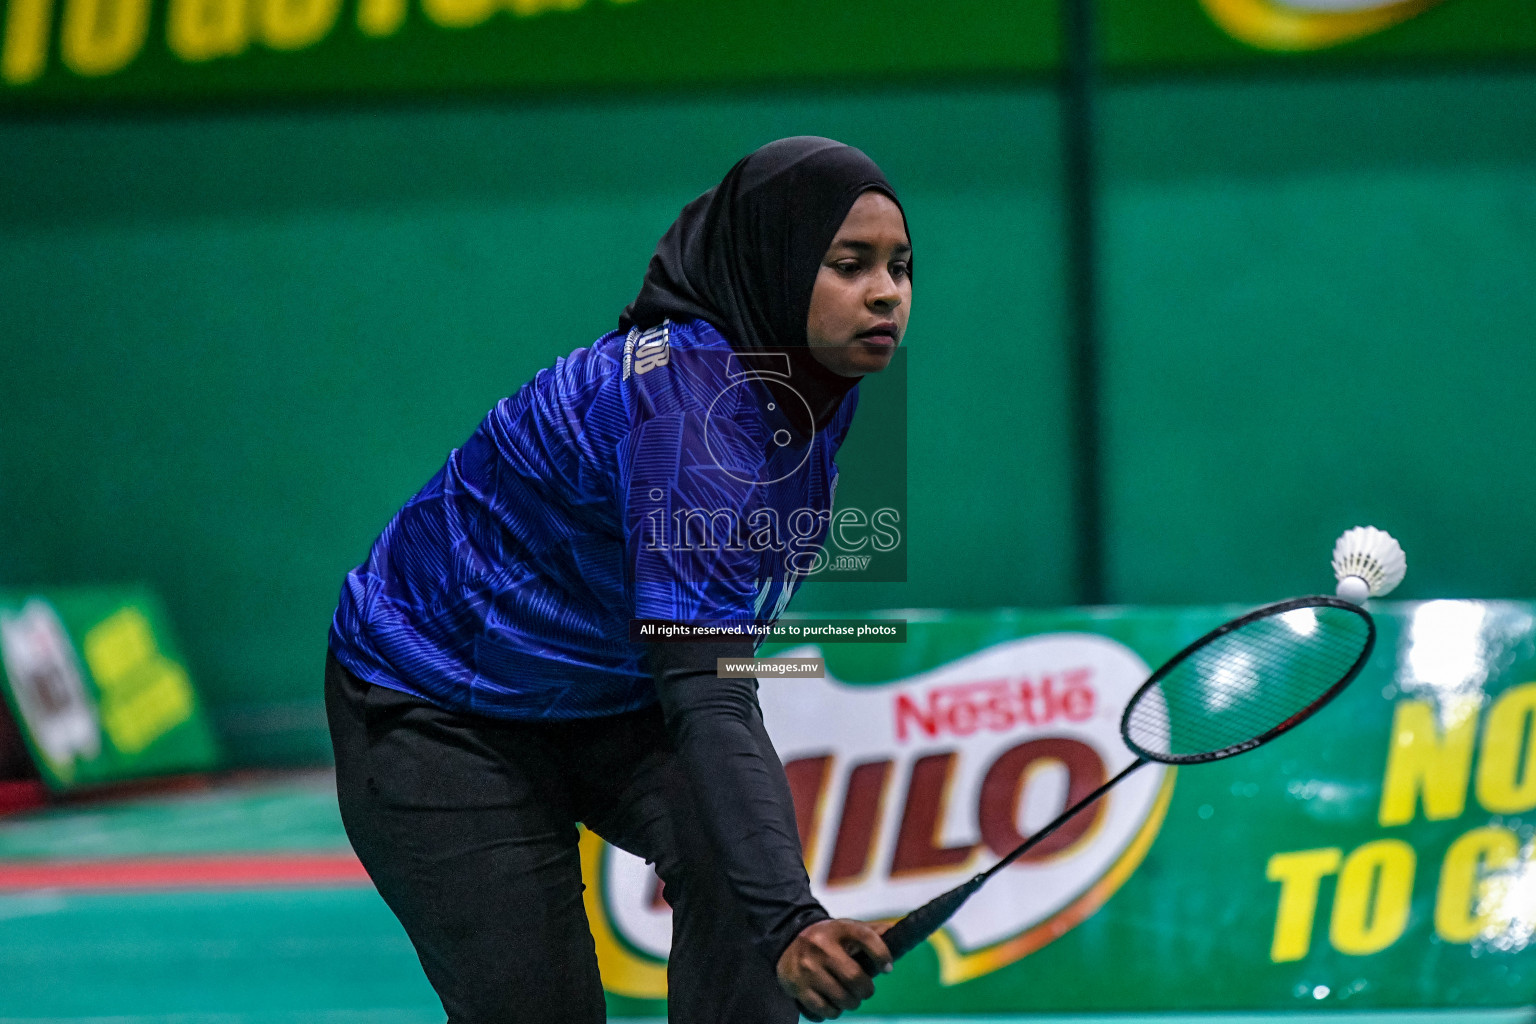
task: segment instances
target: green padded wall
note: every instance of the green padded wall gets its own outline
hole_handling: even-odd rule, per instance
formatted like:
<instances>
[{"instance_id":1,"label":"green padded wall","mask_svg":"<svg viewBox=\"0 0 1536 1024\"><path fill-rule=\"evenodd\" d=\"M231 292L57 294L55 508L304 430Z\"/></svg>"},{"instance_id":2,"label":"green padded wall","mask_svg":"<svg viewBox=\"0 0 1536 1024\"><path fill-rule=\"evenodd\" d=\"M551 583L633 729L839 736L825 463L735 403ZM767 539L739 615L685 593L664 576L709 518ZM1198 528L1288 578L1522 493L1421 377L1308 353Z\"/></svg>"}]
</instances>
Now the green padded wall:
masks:
<instances>
[{"instance_id":1,"label":"green padded wall","mask_svg":"<svg viewBox=\"0 0 1536 1024\"><path fill-rule=\"evenodd\" d=\"M777 135L818 131L865 146L903 191L919 253L910 360L909 584L810 585L796 610L1068 603L1073 597L1057 105L1048 86L954 86L875 93L817 91L152 114L0 121L0 351L7 371L0 413L0 582L8 586L145 579L164 593L217 721L241 760L324 758L317 665L338 580L387 518L495 401L559 354L605 331L636 286L650 247L678 208L748 148ZM1255 601L1328 587L1327 550L1342 528L1369 521L1397 532L1411 556L1404 597L1536 594L1536 544L1526 524L1536 493L1530 340L1536 302L1536 74L1494 69L1463 73L1113 81L1098 98L1104 450L1109 599L1119 602Z\"/></svg>"},{"instance_id":2,"label":"green padded wall","mask_svg":"<svg viewBox=\"0 0 1536 1024\"><path fill-rule=\"evenodd\" d=\"M784 134L828 134L865 147L903 192L918 255L909 378L909 583L808 587L796 607L1056 605L1072 597L1063 370L1056 101L1043 86L760 94L165 114L0 121L0 351L6 370L0 407L0 585L147 580L165 596L194 673L237 760L316 761L328 756L318 692L326 629L340 580L392 513L470 432L488 407L556 357L610 329L636 288L653 245L679 208L754 146Z\"/></svg>"},{"instance_id":3,"label":"green padded wall","mask_svg":"<svg viewBox=\"0 0 1536 1024\"><path fill-rule=\"evenodd\" d=\"M1440 75L1125 83L1102 97L1102 271L1107 561L1111 596L1118 602L1256 601L1332 588L1327 561L1334 537L1352 525L1373 523L1397 534L1410 558L1400 597L1526 597L1536 593L1536 423L1531 396L1536 390L1536 118L1536 73L1490 71Z\"/></svg>"}]
</instances>

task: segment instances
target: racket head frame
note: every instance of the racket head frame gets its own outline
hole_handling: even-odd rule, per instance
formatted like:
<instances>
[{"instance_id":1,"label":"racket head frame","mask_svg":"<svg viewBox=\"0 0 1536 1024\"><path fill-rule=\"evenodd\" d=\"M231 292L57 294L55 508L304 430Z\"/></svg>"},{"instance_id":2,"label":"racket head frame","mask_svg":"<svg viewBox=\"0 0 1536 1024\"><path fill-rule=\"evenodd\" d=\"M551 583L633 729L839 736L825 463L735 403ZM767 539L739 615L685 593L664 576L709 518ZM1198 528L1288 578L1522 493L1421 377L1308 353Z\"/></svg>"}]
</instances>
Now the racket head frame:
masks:
<instances>
[{"instance_id":1,"label":"racket head frame","mask_svg":"<svg viewBox=\"0 0 1536 1024\"><path fill-rule=\"evenodd\" d=\"M1358 676L1373 651L1377 634L1373 617L1363 607L1336 597L1325 595L1314 595L1288 599L1262 606L1223 624L1198 638L1166 661L1136 690L1122 714L1120 726L1122 740L1138 757L1150 761L1176 765L1209 763L1249 751L1274 739L1305 721L1327 704ZM1367 634L1361 653L1339 680L1315 699L1277 725L1258 736L1218 750L1193 754L1162 754L1147 750L1132 740L1130 732L1130 718L1143 696L1190 656L1221 637L1256 621L1301 608L1334 607L1359 615L1366 622Z\"/></svg>"}]
</instances>

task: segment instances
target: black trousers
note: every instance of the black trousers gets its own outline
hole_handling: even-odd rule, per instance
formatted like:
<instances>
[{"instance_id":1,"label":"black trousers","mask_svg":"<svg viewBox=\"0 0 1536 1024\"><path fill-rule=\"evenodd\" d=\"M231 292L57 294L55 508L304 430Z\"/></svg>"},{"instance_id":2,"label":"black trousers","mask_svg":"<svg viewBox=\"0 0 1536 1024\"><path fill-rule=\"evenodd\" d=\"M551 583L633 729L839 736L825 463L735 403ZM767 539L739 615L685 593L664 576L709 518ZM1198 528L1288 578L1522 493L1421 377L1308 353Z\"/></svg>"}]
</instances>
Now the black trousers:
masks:
<instances>
[{"instance_id":1,"label":"black trousers","mask_svg":"<svg viewBox=\"0 0 1536 1024\"><path fill-rule=\"evenodd\" d=\"M576 822L655 865L674 913L668 1008L672 1024L788 1024L799 1019L794 1002L777 987L775 970L748 940L745 915L725 883L657 708L606 718L565 722L513 722L453 713L393 690L363 683L328 655L325 676L326 705L336 758L338 799L347 836L379 891L406 930L452 1024L598 1024L605 1020L605 1003L583 904Z\"/></svg>"}]
</instances>

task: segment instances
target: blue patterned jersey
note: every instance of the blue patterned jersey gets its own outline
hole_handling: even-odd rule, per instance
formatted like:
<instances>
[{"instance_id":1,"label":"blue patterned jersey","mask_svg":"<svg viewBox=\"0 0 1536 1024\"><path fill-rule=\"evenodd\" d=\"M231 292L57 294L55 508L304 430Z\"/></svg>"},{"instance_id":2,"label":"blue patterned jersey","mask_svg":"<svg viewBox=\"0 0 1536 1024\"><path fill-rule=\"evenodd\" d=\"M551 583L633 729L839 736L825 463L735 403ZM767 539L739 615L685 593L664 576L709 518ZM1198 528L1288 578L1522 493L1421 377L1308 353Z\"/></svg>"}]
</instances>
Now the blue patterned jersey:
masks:
<instances>
[{"instance_id":1,"label":"blue patterned jersey","mask_svg":"<svg viewBox=\"0 0 1536 1024\"><path fill-rule=\"evenodd\" d=\"M643 645L630 640L631 618L773 621L783 609L798 582L816 570L829 519L837 471L833 460L858 402L855 388L821 430L808 438L797 432L763 381L790 373L782 355L738 355L711 325L696 321L608 335L560 360L492 410L471 437L395 516L344 584L329 639L338 660L360 678L458 710L521 720L594 717L634 710L656 701L654 686L642 667Z\"/></svg>"}]
</instances>

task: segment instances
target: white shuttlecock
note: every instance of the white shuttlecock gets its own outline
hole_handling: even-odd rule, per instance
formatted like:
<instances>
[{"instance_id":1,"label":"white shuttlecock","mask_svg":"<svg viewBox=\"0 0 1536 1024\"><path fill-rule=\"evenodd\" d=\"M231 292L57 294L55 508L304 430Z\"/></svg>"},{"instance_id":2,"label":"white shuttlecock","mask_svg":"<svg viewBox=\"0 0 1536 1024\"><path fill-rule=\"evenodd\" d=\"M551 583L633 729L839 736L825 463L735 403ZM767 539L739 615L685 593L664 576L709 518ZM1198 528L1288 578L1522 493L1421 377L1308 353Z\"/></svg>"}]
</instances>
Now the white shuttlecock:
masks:
<instances>
[{"instance_id":1,"label":"white shuttlecock","mask_svg":"<svg viewBox=\"0 0 1536 1024\"><path fill-rule=\"evenodd\" d=\"M1406 570L1406 557L1399 543L1385 531L1368 526L1349 529L1336 542L1332 558L1332 564L1338 583L1337 596L1357 604L1363 603L1367 597L1381 597L1393 590L1403 580Z\"/></svg>"}]
</instances>

